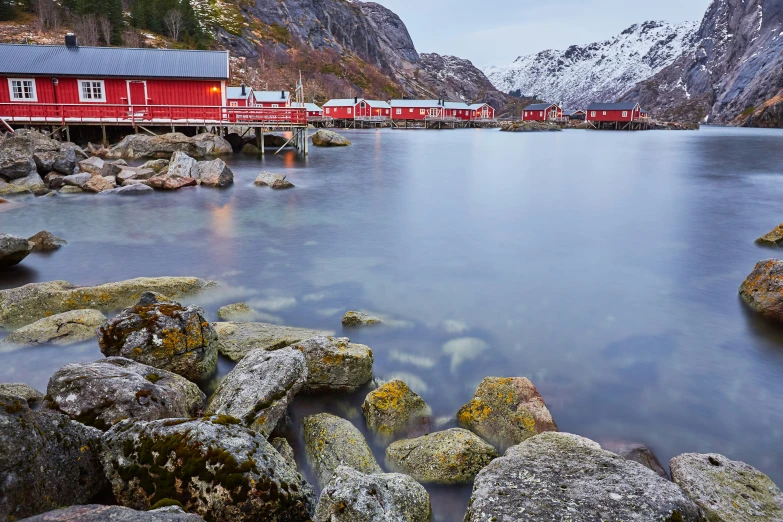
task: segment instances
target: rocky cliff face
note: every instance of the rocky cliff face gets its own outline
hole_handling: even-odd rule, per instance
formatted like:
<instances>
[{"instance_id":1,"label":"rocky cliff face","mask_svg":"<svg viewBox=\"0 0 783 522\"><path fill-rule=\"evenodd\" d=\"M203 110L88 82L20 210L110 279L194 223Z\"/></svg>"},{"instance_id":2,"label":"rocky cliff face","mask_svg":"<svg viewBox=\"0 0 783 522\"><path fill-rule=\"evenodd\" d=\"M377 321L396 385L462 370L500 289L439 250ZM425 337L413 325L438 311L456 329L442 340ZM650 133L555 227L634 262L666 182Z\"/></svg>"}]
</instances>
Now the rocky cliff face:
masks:
<instances>
[{"instance_id":1,"label":"rocky cliff face","mask_svg":"<svg viewBox=\"0 0 783 522\"><path fill-rule=\"evenodd\" d=\"M783 126L780 92L783 87L783 0L714 0L708 9L697 33L695 43L676 61L629 91L622 98L640 100L643 106L658 116L723 123L766 126Z\"/></svg>"},{"instance_id":2,"label":"rocky cliff face","mask_svg":"<svg viewBox=\"0 0 783 522\"><path fill-rule=\"evenodd\" d=\"M581 46L574 45L565 50L550 50L517 58L512 64L500 67L488 67L484 71L494 86L505 92L515 91L552 102L559 102L570 108L584 107L591 102L607 102L614 101L638 82L651 76L671 64L688 48L692 46L697 28L695 23L675 24L664 22L649 21L642 24L633 25L617 36L605 41Z\"/></svg>"}]
</instances>

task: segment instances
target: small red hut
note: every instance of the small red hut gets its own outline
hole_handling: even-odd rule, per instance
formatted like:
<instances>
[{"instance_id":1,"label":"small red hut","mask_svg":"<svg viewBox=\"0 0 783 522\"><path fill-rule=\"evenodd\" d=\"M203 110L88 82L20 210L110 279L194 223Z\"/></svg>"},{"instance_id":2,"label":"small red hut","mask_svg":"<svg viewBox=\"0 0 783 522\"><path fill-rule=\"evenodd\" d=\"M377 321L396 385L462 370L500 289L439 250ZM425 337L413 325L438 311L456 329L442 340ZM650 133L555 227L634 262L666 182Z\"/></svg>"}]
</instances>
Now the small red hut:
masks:
<instances>
[{"instance_id":1,"label":"small red hut","mask_svg":"<svg viewBox=\"0 0 783 522\"><path fill-rule=\"evenodd\" d=\"M257 91L253 90L253 103L255 107L270 108L278 108L291 107L291 92L283 90L275 91Z\"/></svg>"},{"instance_id":2,"label":"small red hut","mask_svg":"<svg viewBox=\"0 0 783 522\"><path fill-rule=\"evenodd\" d=\"M391 100L390 104L392 111L392 119L395 120L421 121L430 118L442 118L445 114L444 102L441 100L413 100L403 99L401 100Z\"/></svg>"},{"instance_id":3,"label":"small red hut","mask_svg":"<svg viewBox=\"0 0 783 522\"><path fill-rule=\"evenodd\" d=\"M563 114L563 110L559 105L548 103L540 103L526 106L523 110L522 119L525 121L543 121L558 120L562 118Z\"/></svg>"},{"instance_id":4,"label":"small red hut","mask_svg":"<svg viewBox=\"0 0 783 522\"><path fill-rule=\"evenodd\" d=\"M487 103L479 103L468 106L471 111L471 121L494 120L495 118L495 109Z\"/></svg>"},{"instance_id":5,"label":"small red hut","mask_svg":"<svg viewBox=\"0 0 783 522\"><path fill-rule=\"evenodd\" d=\"M238 87L226 87L226 102L228 107L245 107L252 106L254 97L252 88L247 86L243 83Z\"/></svg>"},{"instance_id":6,"label":"small red hut","mask_svg":"<svg viewBox=\"0 0 783 522\"><path fill-rule=\"evenodd\" d=\"M643 111L638 102L622 102L620 103L593 103L589 105L587 109L586 120L589 122L631 122L642 118L641 114Z\"/></svg>"}]
</instances>

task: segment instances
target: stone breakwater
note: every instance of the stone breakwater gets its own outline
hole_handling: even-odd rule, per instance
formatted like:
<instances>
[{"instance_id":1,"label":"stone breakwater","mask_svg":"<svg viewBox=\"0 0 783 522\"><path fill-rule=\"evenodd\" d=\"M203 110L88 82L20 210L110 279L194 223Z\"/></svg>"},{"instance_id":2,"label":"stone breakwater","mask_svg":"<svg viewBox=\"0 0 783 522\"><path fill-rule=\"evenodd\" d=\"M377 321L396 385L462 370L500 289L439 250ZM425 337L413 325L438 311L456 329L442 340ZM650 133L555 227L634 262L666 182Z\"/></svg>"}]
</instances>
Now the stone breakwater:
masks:
<instances>
[{"instance_id":1,"label":"stone breakwater","mask_svg":"<svg viewBox=\"0 0 783 522\"><path fill-rule=\"evenodd\" d=\"M400 378L383 383L373 374L373 349L327 332L252 322L209 322L199 306L183 306L175 299L208 291L215 283L194 278L145 278L80 288L64 282L38 283L0 292L0 324L5 328L18 327L11 338L25 340L13 349L51 342L52 321L60 314L71 314L70 323L90 325L106 359L64 366L51 377L45 395L22 384L0 384L0 519L7 520L186 520L321 522L390 521L431 522L431 502L423 483L445 488L474 483L465 521L607 520L677 522L783 521L783 493L767 476L750 466L718 454L685 454L671 459L671 481L648 448L637 444L620 445L614 453L589 439L560 431L534 383L524 377L486 377L471 398L450 420L433 419L431 407ZM324 412L311 412L297 427L285 413L301 394L341 393L366 393L359 423L386 452L380 463L354 421ZM779 261L761 262L742 289L744 299L769 305L783 271ZM218 351L238 362L208 398L195 384L214 373ZM297 456L279 432L304 439L304 455ZM91 502L108 487L119 506L101 506ZM252 308L238 302L230 307L247 317ZM306 472L317 480L315 486L306 481Z\"/></svg>"}]
</instances>

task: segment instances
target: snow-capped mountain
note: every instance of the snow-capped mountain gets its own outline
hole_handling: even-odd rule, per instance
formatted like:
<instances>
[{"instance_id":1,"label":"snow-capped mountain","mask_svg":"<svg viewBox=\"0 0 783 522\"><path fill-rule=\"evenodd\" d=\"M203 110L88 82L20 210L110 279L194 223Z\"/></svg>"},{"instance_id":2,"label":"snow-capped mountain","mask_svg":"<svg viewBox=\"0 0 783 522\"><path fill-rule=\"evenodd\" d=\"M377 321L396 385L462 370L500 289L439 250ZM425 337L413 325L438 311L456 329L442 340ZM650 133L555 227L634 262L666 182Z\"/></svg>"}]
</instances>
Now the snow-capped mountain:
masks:
<instances>
[{"instance_id":1,"label":"snow-capped mountain","mask_svg":"<svg viewBox=\"0 0 783 522\"><path fill-rule=\"evenodd\" d=\"M649 21L642 24L633 25L617 36L605 41L582 46L574 45L565 50L549 50L517 58L514 62L506 66L485 68L484 72L495 87L504 92L519 91L523 95L530 95L547 101L563 103L568 108L584 107L591 102L610 102L615 101L639 82L652 76L675 61L686 49L690 49L695 41L698 24L694 22L678 24L656 21Z\"/></svg>"}]
</instances>

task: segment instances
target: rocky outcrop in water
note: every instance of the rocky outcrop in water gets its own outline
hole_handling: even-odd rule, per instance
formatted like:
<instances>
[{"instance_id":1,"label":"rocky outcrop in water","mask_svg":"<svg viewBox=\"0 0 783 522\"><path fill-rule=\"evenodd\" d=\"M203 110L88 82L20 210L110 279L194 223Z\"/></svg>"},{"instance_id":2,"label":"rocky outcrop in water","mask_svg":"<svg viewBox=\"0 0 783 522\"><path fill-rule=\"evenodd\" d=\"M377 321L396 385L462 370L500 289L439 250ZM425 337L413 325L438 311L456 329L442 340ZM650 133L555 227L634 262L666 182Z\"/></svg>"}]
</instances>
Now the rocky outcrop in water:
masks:
<instances>
[{"instance_id":1,"label":"rocky outcrop in water","mask_svg":"<svg viewBox=\"0 0 783 522\"><path fill-rule=\"evenodd\" d=\"M75 422L60 414L30 410L26 401L18 397L0 396L0 492L0 520L17 520L63 506L87 502L106 486L106 481L98 456L101 446L100 431Z\"/></svg>"},{"instance_id":2,"label":"rocky outcrop in water","mask_svg":"<svg viewBox=\"0 0 783 522\"><path fill-rule=\"evenodd\" d=\"M224 188L234 183L234 177L233 173L223 160L219 159L215 159L210 161L202 161L197 163L196 177L200 185L205 186Z\"/></svg>"},{"instance_id":3,"label":"rocky outcrop in water","mask_svg":"<svg viewBox=\"0 0 783 522\"><path fill-rule=\"evenodd\" d=\"M84 152L77 146L71 143L63 143L47 137L40 132L21 129L13 133L5 133L0 136L0 178L8 181L27 177L32 173L37 173L42 176L54 171L67 175L73 173L76 168L77 155L84 158Z\"/></svg>"},{"instance_id":4,"label":"rocky outcrop in water","mask_svg":"<svg viewBox=\"0 0 783 522\"><path fill-rule=\"evenodd\" d=\"M756 241L757 244L767 246L780 246L783 241L783 223L776 227L771 231L758 238Z\"/></svg>"},{"instance_id":5,"label":"rocky outcrop in water","mask_svg":"<svg viewBox=\"0 0 783 522\"><path fill-rule=\"evenodd\" d=\"M701 454L689 453L673 458L670 463L672 478L683 490L704 512L709 522L770 522L783 520L783 493L766 475L745 463L731 460L719 454Z\"/></svg>"},{"instance_id":6,"label":"rocky outcrop in water","mask_svg":"<svg viewBox=\"0 0 783 522\"><path fill-rule=\"evenodd\" d=\"M371 349L365 345L350 343L349 338L340 338L317 336L291 345L292 348L303 353L307 363L307 381L304 387L304 391L310 393L325 391L337 391L348 392L357 390L367 383L372 379L372 368L374 359Z\"/></svg>"},{"instance_id":7,"label":"rocky outcrop in water","mask_svg":"<svg viewBox=\"0 0 783 522\"><path fill-rule=\"evenodd\" d=\"M42 401L44 397L44 394L25 384L21 383L4 383L0 385L0 396L6 396L12 398L19 398L25 401L31 409L37 407Z\"/></svg>"},{"instance_id":8,"label":"rocky outcrop in water","mask_svg":"<svg viewBox=\"0 0 783 522\"><path fill-rule=\"evenodd\" d=\"M329 482L324 488L317 505L314 522L428 522L432 519L429 495L424 488L409 476L400 474L367 474L345 466L339 466L334 472Z\"/></svg>"},{"instance_id":9,"label":"rocky outcrop in water","mask_svg":"<svg viewBox=\"0 0 783 522\"><path fill-rule=\"evenodd\" d=\"M404 381L397 379L393 379L369 393L362 404L361 408L367 423L368 428L382 436L390 436L410 430L415 432L428 426L431 409L419 395L412 391Z\"/></svg>"},{"instance_id":10,"label":"rocky outcrop in water","mask_svg":"<svg viewBox=\"0 0 783 522\"><path fill-rule=\"evenodd\" d=\"M631 522L698 522L702 520L698 507L689 499L677 485L661 477L646 467L604 450L596 442L571 434L550 432L535 436L508 450L504 457L493 460L476 478L464 522L475 522L492 520L511 521L569 520L573 522L592 522L598 520L619 520Z\"/></svg>"},{"instance_id":11,"label":"rocky outcrop in water","mask_svg":"<svg viewBox=\"0 0 783 522\"><path fill-rule=\"evenodd\" d=\"M306 339L318 336L329 336L334 332L291 327L255 322L244 323L240 322L218 322L212 324L219 336L219 352L233 361L238 361L252 350L259 348L267 350L272 350L285 347Z\"/></svg>"},{"instance_id":12,"label":"rocky outcrop in water","mask_svg":"<svg viewBox=\"0 0 783 522\"><path fill-rule=\"evenodd\" d=\"M515 121L513 122L506 122L500 125L500 130L504 132L535 132L562 131L564 125L552 122L526 121Z\"/></svg>"},{"instance_id":13,"label":"rocky outcrop in water","mask_svg":"<svg viewBox=\"0 0 783 522\"><path fill-rule=\"evenodd\" d=\"M107 311L115 311L135 304L144 292L150 291L159 292L172 298L199 293L215 285L215 282L193 277L157 277L155 278L139 278L87 287L79 287L65 281L54 281L38 283L32 283L15 288L0 291L0 328L14 328L29 324L41 318L68 311L89 308Z\"/></svg>"},{"instance_id":14,"label":"rocky outcrop in water","mask_svg":"<svg viewBox=\"0 0 783 522\"><path fill-rule=\"evenodd\" d=\"M218 345L216 332L205 318L203 309L197 306L184 307L178 303L161 299L152 293L144 293L136 305L128 308L98 329L97 334L101 351L104 355L125 357L147 365L173 372L193 381L202 381L213 374L217 366Z\"/></svg>"},{"instance_id":15,"label":"rocky outcrop in water","mask_svg":"<svg viewBox=\"0 0 783 522\"><path fill-rule=\"evenodd\" d=\"M159 522L204 522L203 518L194 514L187 514L178 506L171 506L145 511L140 511L120 506L88 505L82 505L58 509L39 515L25 519L24 522Z\"/></svg>"},{"instance_id":16,"label":"rocky outcrop in water","mask_svg":"<svg viewBox=\"0 0 783 522\"><path fill-rule=\"evenodd\" d=\"M207 415L229 415L240 420L242 424L267 436L271 434L278 422L285 414L289 404L304 385L307 379L307 368L303 354L299 351L291 348L283 348L272 351L256 349L247 354L223 379L212 397L207 408Z\"/></svg>"},{"instance_id":17,"label":"rocky outcrop in water","mask_svg":"<svg viewBox=\"0 0 783 522\"><path fill-rule=\"evenodd\" d=\"M351 145L351 141L336 132L324 129L320 129L310 136L313 145L320 147L334 147Z\"/></svg>"},{"instance_id":18,"label":"rocky outcrop in water","mask_svg":"<svg viewBox=\"0 0 783 522\"><path fill-rule=\"evenodd\" d=\"M196 385L173 373L142 364L120 357L110 357L91 363L73 363L60 368L49 380L45 407L60 412L79 422L105 431L118 422L125 419L154 420L172 418L188 418L196 416L206 398Z\"/></svg>"},{"instance_id":19,"label":"rocky outcrop in water","mask_svg":"<svg viewBox=\"0 0 783 522\"><path fill-rule=\"evenodd\" d=\"M152 136L141 134L131 134L122 139L121 142L111 147L106 154L106 158L141 159L139 158L167 159L176 152L182 152L193 158L202 158L232 153L231 145L222 137L210 134L200 134L193 137L189 137L181 133L169 133L157 136Z\"/></svg>"},{"instance_id":20,"label":"rocky outcrop in water","mask_svg":"<svg viewBox=\"0 0 783 522\"><path fill-rule=\"evenodd\" d=\"M0 234L0 268L4 268L18 264L32 251L32 246L27 239L17 236L9 234Z\"/></svg>"},{"instance_id":21,"label":"rocky outcrop in water","mask_svg":"<svg viewBox=\"0 0 783 522\"><path fill-rule=\"evenodd\" d=\"M739 291L739 295L750 308L762 315L779 321L783 320L783 261L775 259L769 259L757 263L754 269L741 285Z\"/></svg>"},{"instance_id":22,"label":"rocky outcrop in water","mask_svg":"<svg viewBox=\"0 0 783 522\"><path fill-rule=\"evenodd\" d=\"M379 318L363 312L355 311L352 310L345 313L341 321L343 326L354 327L376 325L383 324L383 321Z\"/></svg>"},{"instance_id":23,"label":"rocky outcrop in water","mask_svg":"<svg viewBox=\"0 0 783 522\"><path fill-rule=\"evenodd\" d=\"M258 186L268 186L273 189L284 189L293 188L294 186L291 182L287 180L285 175L261 171L254 182L254 184Z\"/></svg>"},{"instance_id":24,"label":"rocky outcrop in water","mask_svg":"<svg viewBox=\"0 0 783 522\"><path fill-rule=\"evenodd\" d=\"M95 330L106 321L106 317L98 310L90 309L74 310L45 317L12 332L0 341L0 350L45 344L67 345L90 340L95 338Z\"/></svg>"},{"instance_id":25,"label":"rocky outcrop in water","mask_svg":"<svg viewBox=\"0 0 783 522\"><path fill-rule=\"evenodd\" d=\"M42 230L28 239L32 246L31 247L32 251L49 251L56 250L68 243L66 241L45 230Z\"/></svg>"},{"instance_id":26,"label":"rocky outcrop in water","mask_svg":"<svg viewBox=\"0 0 783 522\"><path fill-rule=\"evenodd\" d=\"M199 514L208 520L228 520L242 522L269 520L296 522L310 519L314 505L312 488L295 469L291 468L262 435L239 425L238 420L227 415L201 419L175 419L151 421L121 421L103 436L104 451L101 460L115 497L122 506L145 510L166 499L180 503L187 512Z\"/></svg>"}]
</instances>

